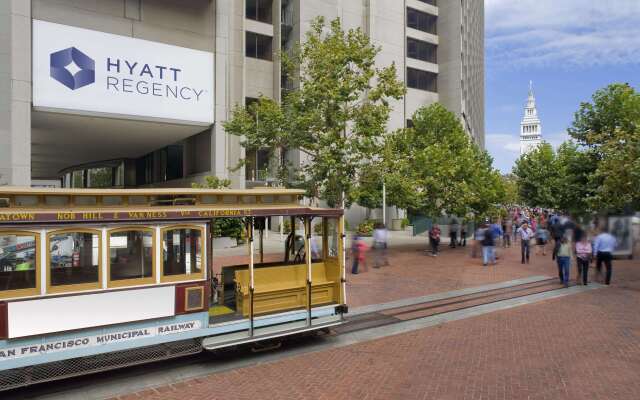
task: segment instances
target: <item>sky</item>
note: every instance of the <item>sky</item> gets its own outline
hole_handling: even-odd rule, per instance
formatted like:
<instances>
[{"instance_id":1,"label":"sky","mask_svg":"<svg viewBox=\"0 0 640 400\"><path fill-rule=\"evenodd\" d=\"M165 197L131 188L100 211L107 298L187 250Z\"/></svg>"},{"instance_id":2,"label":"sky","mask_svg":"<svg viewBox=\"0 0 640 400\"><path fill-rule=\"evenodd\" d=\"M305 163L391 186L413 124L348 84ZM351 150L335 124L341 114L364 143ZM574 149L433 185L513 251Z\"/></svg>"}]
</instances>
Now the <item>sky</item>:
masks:
<instances>
[{"instance_id":1,"label":"sky","mask_svg":"<svg viewBox=\"0 0 640 400\"><path fill-rule=\"evenodd\" d=\"M515 161L519 156L519 131L530 80L532 81L542 127L543 139L555 146L568 139L566 132L582 102L588 102L596 90L614 82L625 82L640 90L640 0L485 0L485 40L486 96L485 107L486 129L485 146L494 159L494 166L504 173L510 172Z\"/></svg>"}]
</instances>

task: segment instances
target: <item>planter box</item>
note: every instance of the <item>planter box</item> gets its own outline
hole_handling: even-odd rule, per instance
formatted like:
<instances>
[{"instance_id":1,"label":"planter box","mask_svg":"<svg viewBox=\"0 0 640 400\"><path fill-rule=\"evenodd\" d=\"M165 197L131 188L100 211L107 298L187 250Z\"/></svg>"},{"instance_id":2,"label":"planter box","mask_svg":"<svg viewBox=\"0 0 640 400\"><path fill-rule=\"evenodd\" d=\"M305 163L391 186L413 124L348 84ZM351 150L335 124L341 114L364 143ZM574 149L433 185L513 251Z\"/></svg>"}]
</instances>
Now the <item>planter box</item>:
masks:
<instances>
[{"instance_id":1,"label":"planter box","mask_svg":"<svg viewBox=\"0 0 640 400\"><path fill-rule=\"evenodd\" d=\"M392 231L399 231L403 230L402 227L402 225L403 219L392 219L391 228Z\"/></svg>"},{"instance_id":2,"label":"planter box","mask_svg":"<svg viewBox=\"0 0 640 400\"><path fill-rule=\"evenodd\" d=\"M237 247L238 245L237 241L235 238L227 237L219 237L217 238L213 238L212 243L212 248L215 249L220 249Z\"/></svg>"}]
</instances>

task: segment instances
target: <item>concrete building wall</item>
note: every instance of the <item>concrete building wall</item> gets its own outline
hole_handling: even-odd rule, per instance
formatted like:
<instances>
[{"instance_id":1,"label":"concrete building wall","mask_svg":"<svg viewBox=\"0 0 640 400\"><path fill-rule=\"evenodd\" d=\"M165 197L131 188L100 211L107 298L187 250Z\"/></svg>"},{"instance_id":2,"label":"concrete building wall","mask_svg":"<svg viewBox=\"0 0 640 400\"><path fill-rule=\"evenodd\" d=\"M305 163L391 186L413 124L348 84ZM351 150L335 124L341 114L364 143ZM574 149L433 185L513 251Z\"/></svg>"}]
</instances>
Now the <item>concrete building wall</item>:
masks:
<instances>
[{"instance_id":1,"label":"concrete building wall","mask_svg":"<svg viewBox=\"0 0 640 400\"><path fill-rule=\"evenodd\" d=\"M460 1L439 1L438 35L441 39L438 50L438 62L439 66L438 89L440 96L440 100L447 108L461 116L463 124L478 145L484 148L484 12L484 1L464 0Z\"/></svg>"},{"instance_id":2,"label":"concrete building wall","mask_svg":"<svg viewBox=\"0 0 640 400\"><path fill-rule=\"evenodd\" d=\"M30 186L31 176L30 172L31 166L31 9L27 1L1 1L0 6L0 185L8 184Z\"/></svg>"},{"instance_id":3,"label":"concrete building wall","mask_svg":"<svg viewBox=\"0 0 640 400\"><path fill-rule=\"evenodd\" d=\"M208 0L192 0L185 2L179 2L168 0L140 1L142 0L99 0L87 1L65 0L33 0L33 18L51 22L158 42L206 51L213 51L215 44L214 38L215 26L215 3Z\"/></svg>"},{"instance_id":4,"label":"concrete building wall","mask_svg":"<svg viewBox=\"0 0 640 400\"><path fill-rule=\"evenodd\" d=\"M366 5L368 9L368 25L366 30L375 45L381 47L381 51L376 58L376 64L380 67L387 67L395 63L397 71L397 78L404 83L405 79L405 70L406 66L405 51L405 7L403 2L395 0L368 0ZM406 118L405 111L406 98L390 102L392 110L388 124L389 132L404 127Z\"/></svg>"},{"instance_id":5,"label":"concrete building wall","mask_svg":"<svg viewBox=\"0 0 640 400\"><path fill-rule=\"evenodd\" d=\"M441 102L450 110L461 116L462 108L462 45L461 28L462 20L461 3L456 1L441 1L439 5L438 31L440 38L446 38L446 40L440 40L438 47L438 63L440 71L438 78L438 88Z\"/></svg>"}]
</instances>

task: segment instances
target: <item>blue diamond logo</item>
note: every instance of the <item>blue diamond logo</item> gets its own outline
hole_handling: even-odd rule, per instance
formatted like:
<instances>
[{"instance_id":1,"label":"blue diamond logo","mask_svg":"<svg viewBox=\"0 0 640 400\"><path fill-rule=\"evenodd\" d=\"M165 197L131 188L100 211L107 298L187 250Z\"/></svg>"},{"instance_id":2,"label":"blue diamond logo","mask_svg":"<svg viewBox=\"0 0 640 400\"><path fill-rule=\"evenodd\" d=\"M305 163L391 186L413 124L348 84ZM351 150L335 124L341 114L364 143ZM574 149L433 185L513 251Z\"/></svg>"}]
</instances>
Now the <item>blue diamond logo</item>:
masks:
<instances>
[{"instance_id":1,"label":"blue diamond logo","mask_svg":"<svg viewBox=\"0 0 640 400\"><path fill-rule=\"evenodd\" d=\"M95 82L95 61L75 47L70 47L50 54L50 76L70 89L74 90ZM69 68L73 69L70 72Z\"/></svg>"}]
</instances>

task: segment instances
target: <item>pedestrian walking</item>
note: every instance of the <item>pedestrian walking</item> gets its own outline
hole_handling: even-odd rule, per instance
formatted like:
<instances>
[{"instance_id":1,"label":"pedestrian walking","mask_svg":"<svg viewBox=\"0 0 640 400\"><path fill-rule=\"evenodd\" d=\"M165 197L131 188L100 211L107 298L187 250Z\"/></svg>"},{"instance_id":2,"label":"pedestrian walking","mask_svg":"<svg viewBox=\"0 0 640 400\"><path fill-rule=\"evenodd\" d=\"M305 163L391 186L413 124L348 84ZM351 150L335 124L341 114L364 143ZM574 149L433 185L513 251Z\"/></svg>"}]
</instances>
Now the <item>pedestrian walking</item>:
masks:
<instances>
[{"instance_id":1,"label":"pedestrian walking","mask_svg":"<svg viewBox=\"0 0 640 400\"><path fill-rule=\"evenodd\" d=\"M575 245L576 262L578 269L578 274L576 280L579 284L582 277L582 285L588 285L588 273L589 267L592 257L592 252L593 252L591 243L589 242L586 234L585 233Z\"/></svg>"},{"instance_id":2,"label":"pedestrian walking","mask_svg":"<svg viewBox=\"0 0 640 400\"><path fill-rule=\"evenodd\" d=\"M617 245L617 241L615 237L609 233L606 227L602 229L600 234L594 239L593 252L596 258L596 269L598 277L601 279L602 273L602 264L604 264L606 268L605 284L609 285L611 280L613 267L612 262L613 258L612 254Z\"/></svg>"},{"instance_id":3,"label":"pedestrian walking","mask_svg":"<svg viewBox=\"0 0 640 400\"><path fill-rule=\"evenodd\" d=\"M548 237L549 235L547 230L543 225L539 224L535 232L536 244L536 254L537 256L541 250L543 256L547 255L546 254L546 245L548 241Z\"/></svg>"},{"instance_id":4,"label":"pedestrian walking","mask_svg":"<svg viewBox=\"0 0 640 400\"><path fill-rule=\"evenodd\" d=\"M482 229L484 229L484 237L481 243L482 245L482 250L483 266L487 266L490 262L492 265L496 265L495 250L495 241L496 235L494 230L489 227L485 224Z\"/></svg>"},{"instance_id":5,"label":"pedestrian walking","mask_svg":"<svg viewBox=\"0 0 640 400\"><path fill-rule=\"evenodd\" d=\"M560 245L556 256L558 261L558 265L560 266L561 282L565 287L569 287L570 262L572 253L571 252L571 246L567 237L563 237L560 241Z\"/></svg>"},{"instance_id":6,"label":"pedestrian walking","mask_svg":"<svg viewBox=\"0 0 640 400\"><path fill-rule=\"evenodd\" d=\"M459 246L466 247L467 235L466 223L464 220L463 223L461 225L460 231L460 235Z\"/></svg>"},{"instance_id":7,"label":"pedestrian walking","mask_svg":"<svg viewBox=\"0 0 640 400\"><path fill-rule=\"evenodd\" d=\"M431 248L432 256L437 256L439 251L438 247L440 242L440 236L441 232L439 226L436 224L434 224L429 232L429 237Z\"/></svg>"},{"instance_id":8,"label":"pedestrian walking","mask_svg":"<svg viewBox=\"0 0 640 400\"><path fill-rule=\"evenodd\" d=\"M368 247L364 240L360 239L357 244L358 248L358 260L359 264L362 264L363 268L363 272L367 272L368 270L368 266L366 260L366 253L368 249Z\"/></svg>"},{"instance_id":9,"label":"pedestrian walking","mask_svg":"<svg viewBox=\"0 0 640 400\"><path fill-rule=\"evenodd\" d=\"M359 235L355 234L352 239L351 248L352 265L351 274L357 274L359 273L358 269L361 258L361 251L362 249L360 245L362 241Z\"/></svg>"},{"instance_id":10,"label":"pedestrian walking","mask_svg":"<svg viewBox=\"0 0 640 400\"><path fill-rule=\"evenodd\" d=\"M520 237L521 243L521 264L529 263L530 255L530 242L534 235L533 231L531 230L526 222L524 222L517 231L518 236Z\"/></svg>"},{"instance_id":11,"label":"pedestrian walking","mask_svg":"<svg viewBox=\"0 0 640 400\"><path fill-rule=\"evenodd\" d=\"M513 234L513 222L508 216L504 221L504 225L503 232L504 230L503 241L503 246L506 247L511 247L511 237Z\"/></svg>"},{"instance_id":12,"label":"pedestrian walking","mask_svg":"<svg viewBox=\"0 0 640 400\"><path fill-rule=\"evenodd\" d=\"M534 233L535 232L536 232L538 225L535 217L532 216L530 222L530 227Z\"/></svg>"},{"instance_id":13,"label":"pedestrian walking","mask_svg":"<svg viewBox=\"0 0 640 400\"><path fill-rule=\"evenodd\" d=\"M388 233L386 227L381 223L377 223L373 232L373 236L374 242L373 246L376 253L374 268L379 268L382 266L388 266L389 264L387 256L387 243Z\"/></svg>"},{"instance_id":14,"label":"pedestrian walking","mask_svg":"<svg viewBox=\"0 0 640 400\"><path fill-rule=\"evenodd\" d=\"M482 244L481 244L484 239L486 231L486 225L485 227L483 223L475 230L474 235L474 240L472 248L472 258L475 258L479 255L477 254L482 252L481 247L482 249ZM480 257L482 257L482 254L480 254Z\"/></svg>"},{"instance_id":15,"label":"pedestrian walking","mask_svg":"<svg viewBox=\"0 0 640 400\"><path fill-rule=\"evenodd\" d=\"M450 242L449 246L452 248L456 248L457 238L458 237L459 223L456 217L453 217L450 224L450 230L449 234L450 238Z\"/></svg>"},{"instance_id":16,"label":"pedestrian walking","mask_svg":"<svg viewBox=\"0 0 640 400\"><path fill-rule=\"evenodd\" d=\"M561 220L555 214L550 221L551 223L550 230L552 237L554 241L554 245L552 255L552 260L556 259L557 253L561 243L561 239L564 237L565 231L563 224L559 221Z\"/></svg>"}]
</instances>

